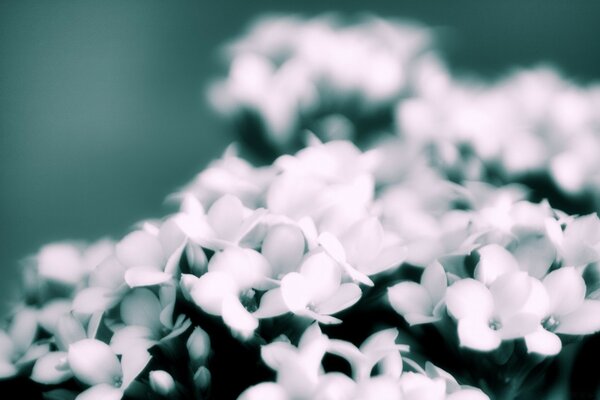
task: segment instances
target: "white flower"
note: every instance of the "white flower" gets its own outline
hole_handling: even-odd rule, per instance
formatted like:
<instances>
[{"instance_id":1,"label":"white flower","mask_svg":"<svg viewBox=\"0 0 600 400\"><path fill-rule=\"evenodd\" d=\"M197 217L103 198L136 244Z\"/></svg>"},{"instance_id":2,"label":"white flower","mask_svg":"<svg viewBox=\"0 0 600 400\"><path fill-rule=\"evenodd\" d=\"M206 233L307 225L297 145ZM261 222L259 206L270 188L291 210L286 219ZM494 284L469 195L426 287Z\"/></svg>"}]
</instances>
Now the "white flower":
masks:
<instances>
[{"instance_id":1,"label":"white flower","mask_svg":"<svg viewBox=\"0 0 600 400\"><path fill-rule=\"evenodd\" d=\"M545 355L554 355L561 351L561 342L557 334L572 335L587 335L600 331L600 301L586 298L586 285L580 273L574 267L563 267L549 273L543 280L544 293L536 303L541 304L543 324L538 326L537 330L525 336L525 341L529 351Z\"/></svg>"},{"instance_id":2,"label":"white flower","mask_svg":"<svg viewBox=\"0 0 600 400\"><path fill-rule=\"evenodd\" d=\"M221 250L229 246L238 246L245 240L254 241L247 237L259 223L264 215L264 210L260 209L256 210L247 209L238 198L232 195L225 195L214 202L207 212L199 201L191 195L186 195L182 204L182 211L174 217L176 223L179 227L191 241L205 248L213 250Z\"/></svg>"},{"instance_id":3,"label":"white flower","mask_svg":"<svg viewBox=\"0 0 600 400\"><path fill-rule=\"evenodd\" d=\"M458 322L458 335L461 346L480 351L490 351L498 348L503 340L508 340L522 337L534 331L540 319L539 315L527 309L526 304L531 292L533 278L529 277L526 272L508 272L495 279L489 288L479 281L470 278L459 280L449 287L446 294L446 304L448 311Z\"/></svg>"},{"instance_id":4,"label":"white flower","mask_svg":"<svg viewBox=\"0 0 600 400\"><path fill-rule=\"evenodd\" d=\"M240 297L249 294L253 288L261 288L270 273L270 266L264 256L254 250L235 247L229 247L224 250L213 255L208 266L208 272L199 278L190 276L184 277L188 279L188 288L191 298L201 309L210 314L224 317L224 321L229 327L245 336L249 336L258 326L258 322L242 304Z\"/></svg>"},{"instance_id":5,"label":"white flower","mask_svg":"<svg viewBox=\"0 0 600 400\"><path fill-rule=\"evenodd\" d=\"M125 391L146 366L150 359L150 354L142 347L129 348L122 356L120 361L108 345L96 339L84 339L72 344L69 348L67 356L68 365L76 379L90 387L77 396L77 400L121 399Z\"/></svg>"},{"instance_id":6,"label":"white flower","mask_svg":"<svg viewBox=\"0 0 600 400\"><path fill-rule=\"evenodd\" d=\"M307 258L300 268L300 272L290 272L282 278L280 287L269 290L261 298L260 306L254 314L259 318L267 318L277 316L288 312L314 319L323 323L340 323L340 320L330 316L353 305L360 299L361 291L357 284L351 283L341 283L341 272L328 256L320 252Z\"/></svg>"},{"instance_id":7,"label":"white flower","mask_svg":"<svg viewBox=\"0 0 600 400\"><path fill-rule=\"evenodd\" d=\"M424 270L419 283L409 281L401 282L389 288L387 293L389 302L394 310L404 317L409 324L412 325L435 322L442 318L443 302L446 292L447 284L447 279L445 270L439 262L434 262Z\"/></svg>"}]
</instances>

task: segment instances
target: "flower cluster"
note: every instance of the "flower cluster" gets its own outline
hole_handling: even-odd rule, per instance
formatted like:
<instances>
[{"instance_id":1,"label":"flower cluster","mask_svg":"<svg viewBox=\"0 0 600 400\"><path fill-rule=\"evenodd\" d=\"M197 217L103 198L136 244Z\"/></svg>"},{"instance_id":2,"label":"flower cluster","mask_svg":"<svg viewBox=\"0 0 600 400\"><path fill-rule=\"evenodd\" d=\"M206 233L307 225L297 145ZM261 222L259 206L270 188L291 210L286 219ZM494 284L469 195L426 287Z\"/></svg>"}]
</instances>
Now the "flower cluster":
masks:
<instances>
[{"instance_id":1,"label":"flower cluster","mask_svg":"<svg viewBox=\"0 0 600 400\"><path fill-rule=\"evenodd\" d=\"M436 48L434 32L418 25L369 17L352 24L341 23L339 18L331 16L309 19L279 17L259 20L246 35L228 46L229 71L226 78L215 83L210 97L217 111L239 122L240 131L249 135L259 150L270 144L275 150L285 152L298 147L307 128L325 140L348 139L368 145L387 137L399 141L401 147L418 149L430 153L430 160L441 172L455 181L500 179L505 183L519 181L535 176L547 177L564 196L598 195L600 165L595 155L600 151L600 87L596 85L585 86L571 82L549 65L515 71L494 83L452 75ZM267 143L258 141L259 136L265 138Z\"/></svg>"},{"instance_id":2,"label":"flower cluster","mask_svg":"<svg viewBox=\"0 0 600 400\"><path fill-rule=\"evenodd\" d=\"M299 128L327 127L305 135L307 145L294 154L281 154L270 164L257 168L238 156L233 146L171 197L179 203L177 211L163 218L143 221L118 241L104 239L92 244L58 243L47 245L29 259L25 273L25 296L0 332L0 380L28 376L47 397L83 400L134 398L195 398L373 400L480 400L544 394L538 379L568 343L600 331L600 220L596 214L570 215L553 207L548 200L537 201L524 182L504 184L525 171L547 169L568 175L566 181L553 174L560 187L573 192L568 167L553 165L567 152L589 149L588 141L567 146L553 135L578 125L584 137L593 137L592 107L585 113L571 103L577 95L556 90L556 104L518 91L549 77L542 72L520 74L490 88L451 80L432 51L429 33L421 28L369 19L354 26L343 25L328 17L305 22L294 18L272 19L258 24L247 37L231 46L233 62L229 77L211 93L223 110L240 114L251 111L280 151L291 148ZM397 111L396 126L390 118L388 136L363 152L350 140L323 140L319 138L354 137L346 130L372 134L361 126L381 113ZM593 185L592 177L576 173L585 185ZM554 106L562 116L548 120ZM526 148L530 157L522 158L518 146ZM594 161L570 154L580 162ZM491 180L492 169L502 177Z\"/></svg>"},{"instance_id":3,"label":"flower cluster","mask_svg":"<svg viewBox=\"0 0 600 400\"><path fill-rule=\"evenodd\" d=\"M433 37L427 29L417 25L366 17L354 24L345 24L334 14L307 20L295 17L278 16L258 20L245 36L231 44L226 50L230 64L227 78L215 83L209 94L213 104L222 113L258 127L258 132L251 132L252 140L257 140L257 135L262 134L277 151L290 151L298 147L298 133L309 128L325 139L353 139L379 129L380 122L389 123L392 117L393 104L412 90L413 76L421 61L437 63L438 58L433 49Z\"/></svg>"}]
</instances>

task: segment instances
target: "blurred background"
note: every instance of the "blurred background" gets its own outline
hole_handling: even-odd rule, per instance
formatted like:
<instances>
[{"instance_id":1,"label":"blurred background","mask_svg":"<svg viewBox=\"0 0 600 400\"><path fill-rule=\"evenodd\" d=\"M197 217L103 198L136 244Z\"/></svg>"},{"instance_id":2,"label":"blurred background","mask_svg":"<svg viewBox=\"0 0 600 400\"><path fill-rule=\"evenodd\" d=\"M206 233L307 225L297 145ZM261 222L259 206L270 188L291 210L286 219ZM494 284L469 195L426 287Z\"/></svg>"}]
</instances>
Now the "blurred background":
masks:
<instances>
[{"instance_id":1,"label":"blurred background","mask_svg":"<svg viewBox=\"0 0 600 400\"><path fill-rule=\"evenodd\" d=\"M301 13L309 16L332 10L353 14L364 10L386 17L398 17L419 21L438 30L449 64L455 71L494 78L517 66L532 66L544 61L558 66L566 76L585 83L600 78L599 24L600 4L587 1L406 1L347 1L324 5L322 1L285 2L267 1L59 1L0 1L0 301L2 309L17 295L19 261L47 242L65 239L93 240L105 236L119 237L141 218L161 216L168 211L163 199L221 153L234 138L204 100L204 91L211 78L225 74L224 63L219 61L219 47L228 40L239 36L252 19L267 12Z\"/></svg>"}]
</instances>

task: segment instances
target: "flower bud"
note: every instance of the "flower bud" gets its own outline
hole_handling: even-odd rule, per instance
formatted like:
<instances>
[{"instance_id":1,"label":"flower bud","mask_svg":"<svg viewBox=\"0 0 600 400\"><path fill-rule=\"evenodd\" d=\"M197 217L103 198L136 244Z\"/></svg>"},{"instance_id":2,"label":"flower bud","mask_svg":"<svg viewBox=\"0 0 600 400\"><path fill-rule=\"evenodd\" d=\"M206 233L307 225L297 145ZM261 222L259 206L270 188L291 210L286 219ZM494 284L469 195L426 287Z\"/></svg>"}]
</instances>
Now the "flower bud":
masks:
<instances>
[{"instance_id":1,"label":"flower bud","mask_svg":"<svg viewBox=\"0 0 600 400\"><path fill-rule=\"evenodd\" d=\"M202 329L200 327L196 327L188 339L186 344L190 359L194 365L200 365L204 364L210 352L211 347L210 338L206 332Z\"/></svg>"},{"instance_id":2,"label":"flower bud","mask_svg":"<svg viewBox=\"0 0 600 400\"><path fill-rule=\"evenodd\" d=\"M167 396L173 393L175 389L175 382L171 375L167 372L163 370L157 370L149 372L149 377L150 385L153 391L162 396Z\"/></svg>"},{"instance_id":3,"label":"flower bud","mask_svg":"<svg viewBox=\"0 0 600 400\"><path fill-rule=\"evenodd\" d=\"M194 383L197 389L198 390L204 393L208 391L211 383L211 374L209 370L205 366L201 366L195 373L193 379L194 379Z\"/></svg>"}]
</instances>

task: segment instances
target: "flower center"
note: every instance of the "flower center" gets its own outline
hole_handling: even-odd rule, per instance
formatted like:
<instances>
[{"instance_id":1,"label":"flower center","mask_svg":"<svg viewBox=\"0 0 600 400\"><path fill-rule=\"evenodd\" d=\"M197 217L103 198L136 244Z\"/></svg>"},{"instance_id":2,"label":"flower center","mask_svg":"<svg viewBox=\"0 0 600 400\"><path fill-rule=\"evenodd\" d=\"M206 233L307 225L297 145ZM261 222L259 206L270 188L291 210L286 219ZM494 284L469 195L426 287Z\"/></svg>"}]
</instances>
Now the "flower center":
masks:
<instances>
[{"instance_id":1,"label":"flower center","mask_svg":"<svg viewBox=\"0 0 600 400\"><path fill-rule=\"evenodd\" d=\"M560 323L555 317L551 315L542 322L543 327L547 330L549 331L553 331L557 328Z\"/></svg>"},{"instance_id":2,"label":"flower center","mask_svg":"<svg viewBox=\"0 0 600 400\"><path fill-rule=\"evenodd\" d=\"M113 386L117 387L115 388L120 388L123 382L122 377L115 377L113 380Z\"/></svg>"},{"instance_id":3,"label":"flower center","mask_svg":"<svg viewBox=\"0 0 600 400\"><path fill-rule=\"evenodd\" d=\"M496 331L502 328L502 326L501 322L495 319L491 319L488 323L489 327L493 330Z\"/></svg>"}]
</instances>

